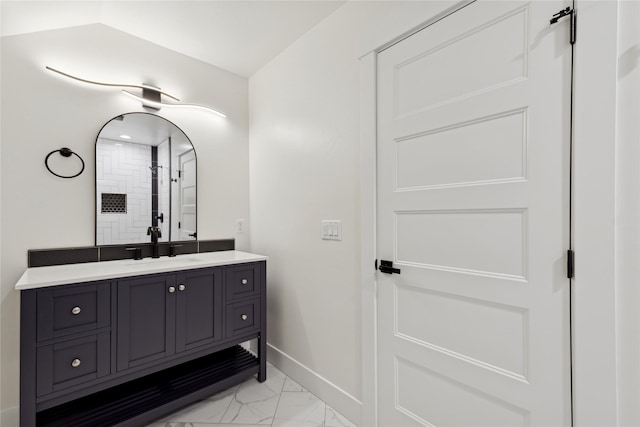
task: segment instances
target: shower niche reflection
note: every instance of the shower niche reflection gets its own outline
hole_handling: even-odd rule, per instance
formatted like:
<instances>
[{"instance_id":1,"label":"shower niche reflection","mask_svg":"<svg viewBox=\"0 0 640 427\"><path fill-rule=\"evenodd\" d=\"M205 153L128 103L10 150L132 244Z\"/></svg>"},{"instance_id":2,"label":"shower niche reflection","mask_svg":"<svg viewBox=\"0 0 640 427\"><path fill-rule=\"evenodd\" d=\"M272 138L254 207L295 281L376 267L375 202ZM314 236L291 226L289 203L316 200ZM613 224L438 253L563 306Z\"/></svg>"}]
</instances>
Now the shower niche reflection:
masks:
<instances>
[{"instance_id":1,"label":"shower niche reflection","mask_svg":"<svg viewBox=\"0 0 640 427\"><path fill-rule=\"evenodd\" d=\"M197 223L196 158L195 151L188 137L174 124L156 115L147 113L129 113L114 118L101 129L96 142L96 245L132 244L149 242L148 227L158 227L161 232L160 242L191 240L197 239Z\"/></svg>"}]
</instances>

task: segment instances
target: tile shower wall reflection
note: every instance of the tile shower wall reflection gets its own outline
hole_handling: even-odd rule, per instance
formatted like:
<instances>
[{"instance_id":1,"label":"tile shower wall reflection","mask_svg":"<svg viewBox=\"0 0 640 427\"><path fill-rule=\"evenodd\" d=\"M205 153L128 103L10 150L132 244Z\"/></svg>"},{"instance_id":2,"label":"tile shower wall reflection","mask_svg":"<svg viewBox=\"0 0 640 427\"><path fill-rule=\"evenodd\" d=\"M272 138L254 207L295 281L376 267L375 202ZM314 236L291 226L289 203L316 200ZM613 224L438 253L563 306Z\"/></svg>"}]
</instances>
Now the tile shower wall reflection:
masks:
<instances>
[{"instance_id":1,"label":"tile shower wall reflection","mask_svg":"<svg viewBox=\"0 0 640 427\"><path fill-rule=\"evenodd\" d=\"M147 240L147 229L151 224L151 190L152 174L149 168L151 164L151 146L130 143L122 144L115 141L100 139L100 144L96 144L96 190L98 195L97 200L97 235L102 236L102 240L98 239L99 244L124 244L132 242L143 242ZM127 213L101 213L101 193L127 194Z\"/></svg>"}]
</instances>

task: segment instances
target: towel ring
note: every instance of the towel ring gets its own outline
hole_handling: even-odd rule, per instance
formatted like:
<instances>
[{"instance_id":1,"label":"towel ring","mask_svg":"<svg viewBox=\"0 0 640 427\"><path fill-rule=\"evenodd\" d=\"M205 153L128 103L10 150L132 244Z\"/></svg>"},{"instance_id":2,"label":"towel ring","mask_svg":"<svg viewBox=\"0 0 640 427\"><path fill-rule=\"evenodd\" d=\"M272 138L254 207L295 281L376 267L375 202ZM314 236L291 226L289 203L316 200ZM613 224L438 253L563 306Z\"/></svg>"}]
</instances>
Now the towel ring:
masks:
<instances>
[{"instance_id":1,"label":"towel ring","mask_svg":"<svg viewBox=\"0 0 640 427\"><path fill-rule=\"evenodd\" d=\"M46 156L45 161L45 165L48 171L54 175L58 177L67 179L76 177L83 173L85 167L85 163L83 159L79 155L68 148L64 147L60 149L52 151ZM81 161L82 165L81 171L74 175L66 176L60 175L52 171L48 164L49 157L56 152L60 153L64 157L70 157L71 155L75 155Z\"/></svg>"}]
</instances>

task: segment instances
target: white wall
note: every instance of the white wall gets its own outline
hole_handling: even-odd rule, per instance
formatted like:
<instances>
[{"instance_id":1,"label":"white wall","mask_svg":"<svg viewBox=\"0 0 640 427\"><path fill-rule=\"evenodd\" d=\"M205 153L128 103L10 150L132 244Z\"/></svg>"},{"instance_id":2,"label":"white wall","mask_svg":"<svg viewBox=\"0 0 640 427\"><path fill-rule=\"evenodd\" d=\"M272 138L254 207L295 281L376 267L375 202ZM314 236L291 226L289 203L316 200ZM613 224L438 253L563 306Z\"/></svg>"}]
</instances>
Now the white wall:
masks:
<instances>
[{"instance_id":1,"label":"white wall","mask_svg":"<svg viewBox=\"0 0 640 427\"><path fill-rule=\"evenodd\" d=\"M270 355L306 381L305 385L354 420L359 419L362 350L360 340L358 131L358 57L448 8L452 2L375 2L349 3L309 32L251 78L251 206L252 250L269 255L269 327ZM160 113L180 126L193 140L199 159L199 232L203 238L232 237L234 218L248 218L247 167L230 159L247 157L246 82L227 73L98 25L2 39L1 152L0 218L1 222L0 350L2 383L0 409L17 405L17 340L18 296L12 287L26 265L27 248L93 245L93 162L81 177L64 183L47 173L42 163L45 153L67 145L92 160L95 137L103 123L122 112L141 111L140 106L111 91L76 85L43 72L46 64L96 79L155 83L182 96L185 101L214 105L230 115L225 123L170 111ZM582 74L578 79L581 128L576 130L577 191L581 237L576 243L577 275L575 283L578 334L576 371L577 425L640 425L638 411L638 277L640 192L638 136L638 3L578 1L580 23L576 58ZM320 219L342 219L345 237L342 242L320 241ZM221 199L240 209L218 209ZM237 246L248 248L248 234L243 234Z\"/></svg>"},{"instance_id":2,"label":"white wall","mask_svg":"<svg viewBox=\"0 0 640 427\"><path fill-rule=\"evenodd\" d=\"M199 238L206 239L239 237L237 247L248 249L248 235L234 235L235 218L248 218L248 108L246 79L149 43L102 25L93 25L1 38L1 158L1 241L0 330L1 355L0 372L2 377L0 410L18 406L19 314L19 294L12 288L27 266L27 249L94 245L95 236L94 151L96 136L105 122L122 113L143 110L139 103L122 95L117 88L101 88L77 83L45 70L45 64L96 81L140 84L144 82L159 86L187 102L214 106L228 114L226 120L202 111L181 109L164 109L159 114L179 126L191 139L198 157ZM85 172L77 178L68 180L55 177L45 169L43 161L47 153L65 146L83 156L87 166Z\"/></svg>"},{"instance_id":3,"label":"white wall","mask_svg":"<svg viewBox=\"0 0 640 427\"><path fill-rule=\"evenodd\" d=\"M13 410L5 411L7 414L7 420L3 422L3 413L2 409L3 393L1 384L3 383L4 379L1 367L0 370L0 426L4 425L7 426L15 424L16 419L8 420L9 416L17 417L17 411ZM0 185L0 280L2 280L2 273L3 269L1 260L3 259L2 254L2 226L1 228L2 220L2 186ZM2 123L1 119L3 110L2 106L2 102L0 102L0 166L2 163L2 151L1 147ZM3 301L4 293L0 282L0 323L4 317L2 299ZM1 337L2 332L0 324L0 365L2 362L3 346ZM2 71L3 63L2 56L0 53L0 83L2 79ZM0 22L2 22L2 9L0 6ZM1 173L0 175L0 183L1 185ZM0 87L0 94L1 92L1 85Z\"/></svg>"},{"instance_id":4,"label":"white wall","mask_svg":"<svg viewBox=\"0 0 640 427\"><path fill-rule=\"evenodd\" d=\"M360 301L360 245L359 56L452 6L452 2L358 2L348 3L311 30L250 78L249 89L250 96L251 242L252 251L269 255L268 278L268 327L271 361L349 418L359 423L361 419L362 377L362 361ZM338 219L342 221L343 241L321 241L321 219Z\"/></svg>"},{"instance_id":5,"label":"white wall","mask_svg":"<svg viewBox=\"0 0 640 427\"><path fill-rule=\"evenodd\" d=\"M617 406L618 426L640 426L640 286L640 210L640 20L640 1L625 1L620 4L618 13L617 80L617 109L616 188L616 284L617 364L618 402Z\"/></svg>"},{"instance_id":6,"label":"white wall","mask_svg":"<svg viewBox=\"0 0 640 427\"><path fill-rule=\"evenodd\" d=\"M639 215L640 179L637 170L639 157L638 144L639 129L638 121L640 97L639 82L640 34L638 30L640 11L638 3L633 1L597 1L579 0L577 4L578 16L578 39L575 49L575 117L573 197L573 244L576 254L576 274L573 283L573 334L574 422L579 426L640 425L640 382L638 337L640 333L638 310L640 304L638 256L640 252Z\"/></svg>"},{"instance_id":7,"label":"white wall","mask_svg":"<svg viewBox=\"0 0 640 427\"><path fill-rule=\"evenodd\" d=\"M324 398L353 419L352 405L372 395L358 386L363 352L373 350L359 346L359 331L352 310L365 310L357 304L344 306L343 301L353 301L359 291L357 266L353 253L359 251L358 243L347 238L340 243L319 241L319 220L328 217L343 219L345 232L354 233L360 219L351 217L360 193L351 184L360 177L355 168L359 163L352 150L357 137L358 85L372 85L354 75L354 60L436 15L454 2L381 2L351 2L326 19L250 79L252 249L271 255L269 271L271 353L282 364L310 383L302 383L325 394ZM640 40L637 27L639 3L630 1L578 1L578 43L576 47L576 106L573 245L576 252L576 277L573 282L574 332L574 396L576 425L640 425L639 323L638 258L640 254L640 174L637 169L640 152L638 145L639 62ZM337 359L331 350L342 353Z\"/></svg>"},{"instance_id":8,"label":"white wall","mask_svg":"<svg viewBox=\"0 0 640 427\"><path fill-rule=\"evenodd\" d=\"M357 29L352 24L353 17L339 11L306 34L270 63L250 78L250 107L251 251L268 255L268 324L269 360L350 419L359 418L360 372L359 248L358 131ZM342 220L342 241L321 241L321 223L323 219Z\"/></svg>"},{"instance_id":9,"label":"white wall","mask_svg":"<svg viewBox=\"0 0 640 427\"><path fill-rule=\"evenodd\" d=\"M572 191L573 248L576 253L575 277L572 290L572 317L574 405L575 422L581 426L616 425L616 398L615 251L614 225L615 221L615 154L617 2L598 2L584 1L578 3L578 39L575 48L575 112L573 157L574 161Z\"/></svg>"}]
</instances>

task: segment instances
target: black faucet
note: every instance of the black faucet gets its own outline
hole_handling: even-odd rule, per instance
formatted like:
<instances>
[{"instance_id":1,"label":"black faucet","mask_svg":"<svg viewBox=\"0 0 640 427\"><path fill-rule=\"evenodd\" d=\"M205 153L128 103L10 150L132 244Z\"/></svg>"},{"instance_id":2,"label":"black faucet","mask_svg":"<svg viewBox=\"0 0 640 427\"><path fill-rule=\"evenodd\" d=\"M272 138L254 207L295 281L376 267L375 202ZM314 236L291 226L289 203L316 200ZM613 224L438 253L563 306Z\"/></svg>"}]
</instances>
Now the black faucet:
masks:
<instances>
[{"instance_id":1,"label":"black faucet","mask_svg":"<svg viewBox=\"0 0 640 427\"><path fill-rule=\"evenodd\" d=\"M160 228L156 226L150 226L147 231L147 235L151 236L152 250L152 258L160 258L159 251L158 238L162 237Z\"/></svg>"}]
</instances>

